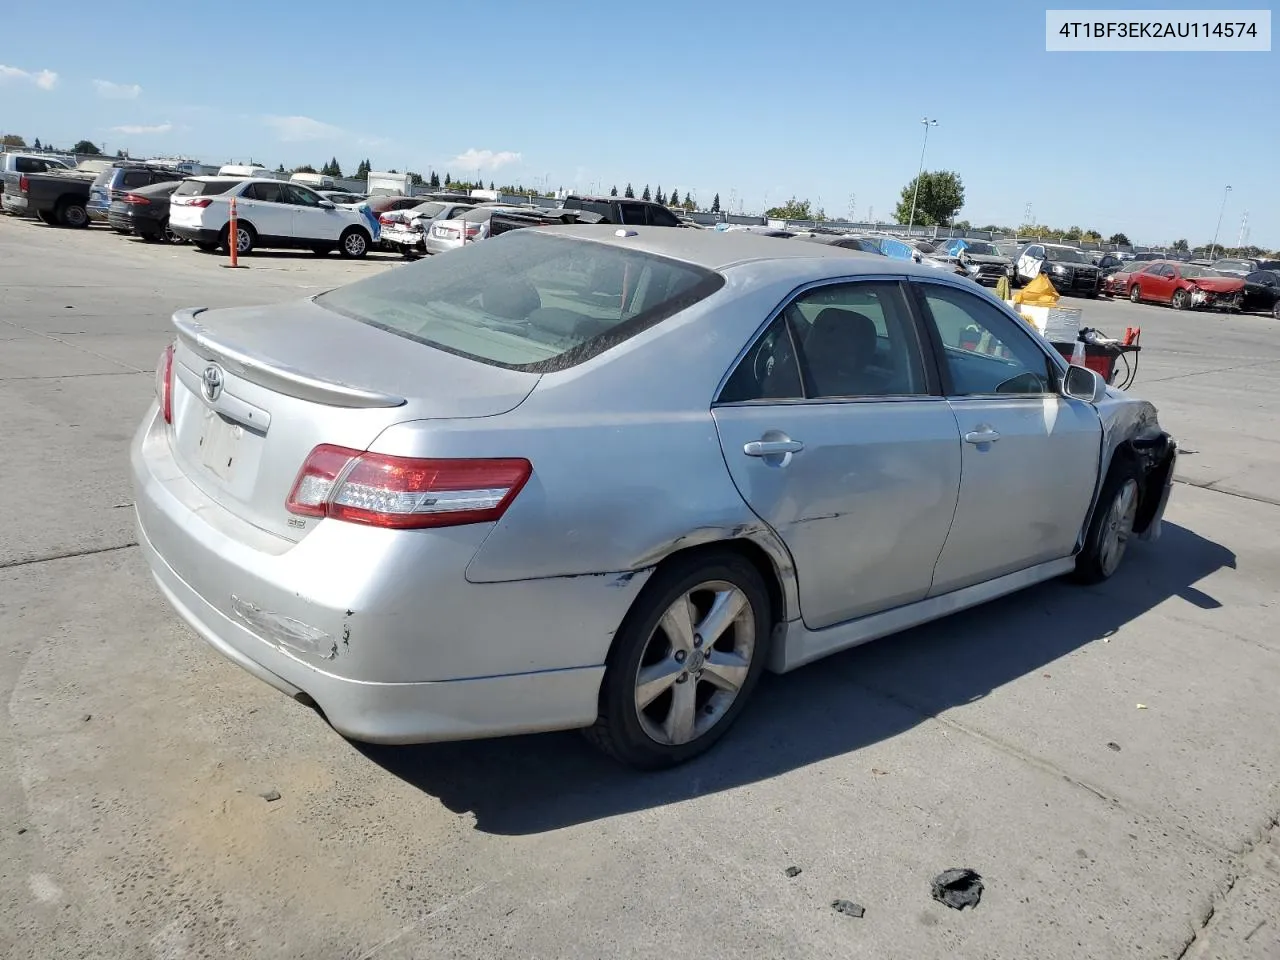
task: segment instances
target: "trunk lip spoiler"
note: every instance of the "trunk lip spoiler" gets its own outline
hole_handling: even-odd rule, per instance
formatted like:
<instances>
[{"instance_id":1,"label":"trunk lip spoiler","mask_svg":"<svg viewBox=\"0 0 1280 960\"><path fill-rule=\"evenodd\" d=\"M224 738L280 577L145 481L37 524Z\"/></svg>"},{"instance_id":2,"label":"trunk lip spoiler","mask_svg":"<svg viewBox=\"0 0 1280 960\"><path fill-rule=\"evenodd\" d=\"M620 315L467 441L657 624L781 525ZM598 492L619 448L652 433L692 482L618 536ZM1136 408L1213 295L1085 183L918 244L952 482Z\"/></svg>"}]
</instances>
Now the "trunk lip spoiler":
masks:
<instances>
[{"instance_id":1,"label":"trunk lip spoiler","mask_svg":"<svg viewBox=\"0 0 1280 960\"><path fill-rule=\"evenodd\" d=\"M220 338L196 318L209 308L202 307L177 310L171 319L180 340L202 358L221 365L231 372L288 396L324 405L346 408L392 408L407 405L407 399L396 395L311 375L274 359L255 355L251 351Z\"/></svg>"}]
</instances>

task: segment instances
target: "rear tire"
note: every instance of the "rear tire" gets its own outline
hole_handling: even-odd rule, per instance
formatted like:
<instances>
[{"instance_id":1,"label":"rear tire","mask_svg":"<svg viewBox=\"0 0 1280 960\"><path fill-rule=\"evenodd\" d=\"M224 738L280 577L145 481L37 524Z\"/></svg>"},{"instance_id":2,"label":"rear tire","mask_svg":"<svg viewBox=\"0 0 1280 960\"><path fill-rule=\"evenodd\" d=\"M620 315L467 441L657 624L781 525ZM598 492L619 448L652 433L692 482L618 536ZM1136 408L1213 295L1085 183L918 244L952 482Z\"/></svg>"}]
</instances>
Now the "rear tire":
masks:
<instances>
[{"instance_id":1,"label":"rear tire","mask_svg":"<svg viewBox=\"0 0 1280 960\"><path fill-rule=\"evenodd\" d=\"M256 234L252 226L244 223L237 223L237 256L245 256L252 252L256 242ZM230 223L222 229L220 236L219 246L230 253L229 238Z\"/></svg>"},{"instance_id":2,"label":"rear tire","mask_svg":"<svg viewBox=\"0 0 1280 960\"><path fill-rule=\"evenodd\" d=\"M204 253L214 253L218 248L220 244L197 241L193 244L198 250Z\"/></svg>"},{"instance_id":3,"label":"rear tire","mask_svg":"<svg viewBox=\"0 0 1280 960\"><path fill-rule=\"evenodd\" d=\"M640 769L659 769L682 763L706 751L724 735L744 707L767 661L773 621L769 592L760 572L744 557L734 551L717 549L692 553L658 569L626 615L610 649L600 693L597 721L583 733L594 745L617 760Z\"/></svg>"},{"instance_id":4,"label":"rear tire","mask_svg":"<svg viewBox=\"0 0 1280 960\"><path fill-rule=\"evenodd\" d=\"M60 225L74 229L82 229L89 226L89 218L83 203L76 201L62 201L57 208L57 220Z\"/></svg>"},{"instance_id":5,"label":"rear tire","mask_svg":"<svg viewBox=\"0 0 1280 960\"><path fill-rule=\"evenodd\" d=\"M343 257L356 259L363 258L368 254L371 241L367 233L359 227L350 227L340 235L339 249Z\"/></svg>"},{"instance_id":6,"label":"rear tire","mask_svg":"<svg viewBox=\"0 0 1280 960\"><path fill-rule=\"evenodd\" d=\"M1088 529L1083 549L1077 557L1074 579L1083 584L1097 583L1107 579L1117 571L1132 537L1134 522L1140 514L1142 494L1141 476L1137 467L1129 458L1118 453L1111 466Z\"/></svg>"}]
</instances>

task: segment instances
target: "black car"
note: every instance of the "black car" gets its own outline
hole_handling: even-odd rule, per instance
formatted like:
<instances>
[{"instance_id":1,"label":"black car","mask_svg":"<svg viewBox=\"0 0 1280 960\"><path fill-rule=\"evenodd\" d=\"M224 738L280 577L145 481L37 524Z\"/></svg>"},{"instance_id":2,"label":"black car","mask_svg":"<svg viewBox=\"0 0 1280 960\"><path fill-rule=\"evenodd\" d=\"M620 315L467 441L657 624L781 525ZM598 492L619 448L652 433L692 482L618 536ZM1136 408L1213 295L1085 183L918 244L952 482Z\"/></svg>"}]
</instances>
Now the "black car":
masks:
<instances>
[{"instance_id":1,"label":"black car","mask_svg":"<svg viewBox=\"0 0 1280 960\"><path fill-rule=\"evenodd\" d=\"M139 187L113 200L108 208L107 219L111 228L121 233L134 234L146 240L153 241L181 242L181 240L169 231L170 197L183 181L175 180Z\"/></svg>"},{"instance_id":2,"label":"black car","mask_svg":"<svg viewBox=\"0 0 1280 960\"><path fill-rule=\"evenodd\" d=\"M1245 311L1269 312L1280 321L1280 269L1261 269L1253 272L1244 277L1245 284L1241 309Z\"/></svg>"},{"instance_id":3,"label":"black car","mask_svg":"<svg viewBox=\"0 0 1280 960\"><path fill-rule=\"evenodd\" d=\"M97 175L90 188L85 210L90 220L99 222L107 220L111 204L126 193L156 183L180 182L186 174L172 168L131 161L117 161Z\"/></svg>"},{"instance_id":4,"label":"black car","mask_svg":"<svg viewBox=\"0 0 1280 960\"><path fill-rule=\"evenodd\" d=\"M683 227L682 223L670 209L659 203L631 198L607 197L580 195L570 195L563 200L562 208L568 210L583 210L598 214L605 223L646 225L669 227Z\"/></svg>"},{"instance_id":5,"label":"black car","mask_svg":"<svg viewBox=\"0 0 1280 960\"><path fill-rule=\"evenodd\" d=\"M1114 254L1105 253L1094 262L1098 268L1100 273L1104 278L1117 271L1123 268L1126 262Z\"/></svg>"},{"instance_id":6,"label":"black car","mask_svg":"<svg viewBox=\"0 0 1280 960\"><path fill-rule=\"evenodd\" d=\"M1101 288L1101 273L1079 249L1060 244L1032 243L1025 248L1015 264L1016 279L1022 284L1030 283L1037 275L1043 274L1048 276L1054 287L1061 294L1072 294L1097 297Z\"/></svg>"}]
</instances>

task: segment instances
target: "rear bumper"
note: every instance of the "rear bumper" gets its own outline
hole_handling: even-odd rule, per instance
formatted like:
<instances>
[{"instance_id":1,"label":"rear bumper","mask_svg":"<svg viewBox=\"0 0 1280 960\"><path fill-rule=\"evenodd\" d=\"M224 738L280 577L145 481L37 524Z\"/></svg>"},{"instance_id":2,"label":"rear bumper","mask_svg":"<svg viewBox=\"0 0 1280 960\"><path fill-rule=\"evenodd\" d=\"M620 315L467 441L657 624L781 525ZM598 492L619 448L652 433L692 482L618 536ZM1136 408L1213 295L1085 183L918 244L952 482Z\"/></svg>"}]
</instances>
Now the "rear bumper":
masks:
<instances>
[{"instance_id":1,"label":"rear bumper","mask_svg":"<svg viewBox=\"0 0 1280 960\"><path fill-rule=\"evenodd\" d=\"M461 248L463 245L462 239L443 239L428 235L425 241L425 246L428 253L433 254L442 253Z\"/></svg>"},{"instance_id":2,"label":"rear bumper","mask_svg":"<svg viewBox=\"0 0 1280 960\"><path fill-rule=\"evenodd\" d=\"M221 242L221 235L220 231L202 227L196 228L179 225L171 223L170 228L173 234L185 240L195 243L217 244Z\"/></svg>"},{"instance_id":3,"label":"rear bumper","mask_svg":"<svg viewBox=\"0 0 1280 960\"><path fill-rule=\"evenodd\" d=\"M383 531L325 520L295 545L243 523L198 491L170 454L168 434L153 405L133 442L131 453L138 541L159 587L185 621L210 645L263 681L292 696L307 694L342 735L367 742L404 743L504 735L586 726L595 721L599 686L611 637L647 577L588 576L477 584L465 581L465 566L489 528L455 528L437 537L434 531Z\"/></svg>"},{"instance_id":4,"label":"rear bumper","mask_svg":"<svg viewBox=\"0 0 1280 960\"><path fill-rule=\"evenodd\" d=\"M0 206L5 212L20 215L26 215L28 211L28 201L26 197L22 196L6 191L0 198Z\"/></svg>"},{"instance_id":5,"label":"rear bumper","mask_svg":"<svg viewBox=\"0 0 1280 960\"><path fill-rule=\"evenodd\" d=\"M85 206L86 213L91 221L98 222L102 222L107 220L109 211L109 202L93 201L89 201Z\"/></svg>"}]
</instances>

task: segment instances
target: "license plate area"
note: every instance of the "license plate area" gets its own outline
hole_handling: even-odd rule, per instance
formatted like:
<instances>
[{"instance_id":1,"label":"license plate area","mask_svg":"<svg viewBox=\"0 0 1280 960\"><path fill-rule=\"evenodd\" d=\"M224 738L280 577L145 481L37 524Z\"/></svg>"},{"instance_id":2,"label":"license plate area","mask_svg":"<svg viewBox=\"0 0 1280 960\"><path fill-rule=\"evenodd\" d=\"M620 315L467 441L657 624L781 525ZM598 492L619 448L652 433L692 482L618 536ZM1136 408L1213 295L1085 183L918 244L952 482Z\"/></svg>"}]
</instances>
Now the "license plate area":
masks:
<instances>
[{"instance_id":1,"label":"license plate area","mask_svg":"<svg viewBox=\"0 0 1280 960\"><path fill-rule=\"evenodd\" d=\"M222 481L229 482L235 474L241 444L245 431L243 426L227 419L211 409L205 409L198 447L201 464Z\"/></svg>"}]
</instances>

